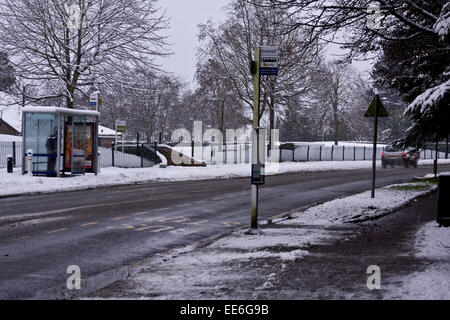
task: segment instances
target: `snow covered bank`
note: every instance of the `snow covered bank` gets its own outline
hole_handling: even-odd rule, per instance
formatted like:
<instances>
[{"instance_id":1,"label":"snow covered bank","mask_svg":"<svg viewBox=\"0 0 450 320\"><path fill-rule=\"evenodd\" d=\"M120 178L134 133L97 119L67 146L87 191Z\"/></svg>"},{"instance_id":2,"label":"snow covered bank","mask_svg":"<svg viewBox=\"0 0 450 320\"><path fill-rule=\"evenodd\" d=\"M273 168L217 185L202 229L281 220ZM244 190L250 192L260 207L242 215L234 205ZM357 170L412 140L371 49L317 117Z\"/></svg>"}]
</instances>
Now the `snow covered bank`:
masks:
<instances>
[{"instance_id":1,"label":"snow covered bank","mask_svg":"<svg viewBox=\"0 0 450 320\"><path fill-rule=\"evenodd\" d=\"M352 222L359 222L373 219L381 217L403 206L411 201L411 200L428 193L436 188L436 186L426 181L420 181L422 182L392 185L385 187L376 189L375 198L371 199L371 191L368 191L343 198L332 200L321 205L310 208L305 211L291 215L291 219L280 222L282 224L299 225L297 224L318 225L328 225Z\"/></svg>"}]
</instances>

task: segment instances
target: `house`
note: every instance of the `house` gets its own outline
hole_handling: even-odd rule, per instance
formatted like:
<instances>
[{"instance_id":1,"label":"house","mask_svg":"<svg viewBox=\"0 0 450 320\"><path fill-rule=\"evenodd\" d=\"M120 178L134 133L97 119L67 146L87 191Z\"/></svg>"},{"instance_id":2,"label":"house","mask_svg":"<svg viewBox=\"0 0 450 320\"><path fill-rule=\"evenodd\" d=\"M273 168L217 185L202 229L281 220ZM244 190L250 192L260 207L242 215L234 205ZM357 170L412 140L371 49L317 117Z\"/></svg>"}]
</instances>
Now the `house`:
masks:
<instances>
[{"instance_id":1,"label":"house","mask_svg":"<svg viewBox=\"0 0 450 320\"><path fill-rule=\"evenodd\" d=\"M22 118L21 105L15 104L12 98L7 94L3 92L0 92L0 134L6 135L21 136Z\"/></svg>"},{"instance_id":2,"label":"house","mask_svg":"<svg viewBox=\"0 0 450 320\"><path fill-rule=\"evenodd\" d=\"M116 134L117 134L117 138L119 142L122 138L122 134L121 133L115 133L117 132L115 130L99 125L98 132L99 141L99 145L100 147L111 148L113 142L115 142L116 136Z\"/></svg>"}]
</instances>

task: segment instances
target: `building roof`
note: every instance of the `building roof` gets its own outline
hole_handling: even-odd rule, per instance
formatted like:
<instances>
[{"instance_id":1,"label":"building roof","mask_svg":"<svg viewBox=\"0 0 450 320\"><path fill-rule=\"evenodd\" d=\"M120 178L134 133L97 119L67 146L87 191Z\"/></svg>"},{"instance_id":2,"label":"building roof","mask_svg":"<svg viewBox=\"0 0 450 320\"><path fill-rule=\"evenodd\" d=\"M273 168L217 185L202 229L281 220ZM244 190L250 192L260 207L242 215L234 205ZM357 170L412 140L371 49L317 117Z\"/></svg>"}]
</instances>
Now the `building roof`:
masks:
<instances>
[{"instance_id":1,"label":"building roof","mask_svg":"<svg viewBox=\"0 0 450 320\"><path fill-rule=\"evenodd\" d=\"M23 108L22 107L22 111L26 113L58 113L71 115L88 116L95 116L99 117L100 113L96 111L87 110L73 109L56 107L46 106L28 106Z\"/></svg>"},{"instance_id":2,"label":"building roof","mask_svg":"<svg viewBox=\"0 0 450 320\"><path fill-rule=\"evenodd\" d=\"M20 134L22 127L22 118L21 105L15 103L12 97L4 92L0 92L0 118L4 121L15 130Z\"/></svg>"},{"instance_id":3,"label":"building roof","mask_svg":"<svg viewBox=\"0 0 450 320\"><path fill-rule=\"evenodd\" d=\"M112 129L99 125L98 132L99 137L115 137L116 133L116 131ZM121 133L117 133L117 136L121 136L123 134Z\"/></svg>"}]
</instances>

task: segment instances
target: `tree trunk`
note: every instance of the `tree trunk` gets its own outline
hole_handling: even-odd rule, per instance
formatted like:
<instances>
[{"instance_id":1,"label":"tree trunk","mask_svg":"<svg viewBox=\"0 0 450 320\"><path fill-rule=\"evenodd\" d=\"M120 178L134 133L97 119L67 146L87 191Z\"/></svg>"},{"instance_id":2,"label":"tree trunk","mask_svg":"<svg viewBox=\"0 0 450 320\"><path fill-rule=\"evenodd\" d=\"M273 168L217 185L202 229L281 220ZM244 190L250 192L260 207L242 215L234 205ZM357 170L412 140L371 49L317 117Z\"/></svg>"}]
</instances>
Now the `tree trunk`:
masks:
<instances>
[{"instance_id":1,"label":"tree trunk","mask_svg":"<svg viewBox=\"0 0 450 320\"><path fill-rule=\"evenodd\" d=\"M338 115L337 104L334 104L333 107L334 124L335 128L334 133L334 144L337 145L338 145L339 137L339 130Z\"/></svg>"}]
</instances>

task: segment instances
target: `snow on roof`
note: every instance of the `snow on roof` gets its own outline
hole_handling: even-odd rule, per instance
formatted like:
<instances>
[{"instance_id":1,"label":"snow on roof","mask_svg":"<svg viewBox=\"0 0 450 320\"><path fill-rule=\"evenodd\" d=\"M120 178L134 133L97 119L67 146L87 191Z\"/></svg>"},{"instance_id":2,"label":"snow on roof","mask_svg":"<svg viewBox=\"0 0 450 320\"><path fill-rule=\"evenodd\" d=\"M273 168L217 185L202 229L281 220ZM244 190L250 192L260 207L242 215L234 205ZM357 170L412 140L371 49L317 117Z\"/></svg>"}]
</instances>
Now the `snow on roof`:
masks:
<instances>
[{"instance_id":1,"label":"snow on roof","mask_svg":"<svg viewBox=\"0 0 450 320\"><path fill-rule=\"evenodd\" d=\"M99 136L114 136L116 135L116 131L107 127L106 127L99 125L98 132ZM118 136L121 136L121 133L117 133Z\"/></svg>"},{"instance_id":2,"label":"snow on roof","mask_svg":"<svg viewBox=\"0 0 450 320\"><path fill-rule=\"evenodd\" d=\"M4 121L18 132L21 133L22 124L22 120L21 105L14 103L14 99L9 95L3 92L0 92L0 115L2 120Z\"/></svg>"},{"instance_id":3,"label":"snow on roof","mask_svg":"<svg viewBox=\"0 0 450 320\"><path fill-rule=\"evenodd\" d=\"M89 116L100 116L100 113L96 111L86 110L73 109L56 107L40 106L27 106L22 109L23 112L28 112L28 113L32 112L37 113L59 113L84 116L84 115Z\"/></svg>"}]
</instances>

